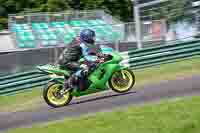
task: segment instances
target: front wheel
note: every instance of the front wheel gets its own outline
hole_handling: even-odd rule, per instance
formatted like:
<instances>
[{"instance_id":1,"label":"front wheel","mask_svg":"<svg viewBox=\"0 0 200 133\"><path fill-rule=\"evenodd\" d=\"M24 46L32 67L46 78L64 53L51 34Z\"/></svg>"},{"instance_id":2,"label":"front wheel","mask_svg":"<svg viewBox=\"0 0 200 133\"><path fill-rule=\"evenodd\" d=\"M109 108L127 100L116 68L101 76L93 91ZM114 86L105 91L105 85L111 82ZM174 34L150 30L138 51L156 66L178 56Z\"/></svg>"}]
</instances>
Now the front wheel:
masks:
<instances>
[{"instance_id":1,"label":"front wheel","mask_svg":"<svg viewBox=\"0 0 200 133\"><path fill-rule=\"evenodd\" d=\"M49 82L45 88L44 87L43 93L43 97L47 104L53 107L60 107L68 105L71 100L72 100L72 96L70 92L67 93L63 95L60 94L60 90L63 89L63 84L55 82Z\"/></svg>"},{"instance_id":2,"label":"front wheel","mask_svg":"<svg viewBox=\"0 0 200 133\"><path fill-rule=\"evenodd\" d=\"M134 86L135 82L135 76L133 72L131 70L127 69L123 69L123 70L118 71L114 73L113 74L109 81L109 85L113 91L120 93L123 93L129 91Z\"/></svg>"}]
</instances>

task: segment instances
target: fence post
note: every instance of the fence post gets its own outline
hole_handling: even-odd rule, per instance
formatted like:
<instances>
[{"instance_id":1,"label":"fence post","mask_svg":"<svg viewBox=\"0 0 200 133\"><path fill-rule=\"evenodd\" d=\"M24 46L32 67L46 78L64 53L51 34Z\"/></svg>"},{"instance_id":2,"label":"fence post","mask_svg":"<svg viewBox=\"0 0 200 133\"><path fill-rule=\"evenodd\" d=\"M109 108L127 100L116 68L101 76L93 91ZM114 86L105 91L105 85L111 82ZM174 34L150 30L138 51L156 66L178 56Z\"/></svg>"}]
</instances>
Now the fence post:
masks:
<instances>
[{"instance_id":1,"label":"fence post","mask_svg":"<svg viewBox=\"0 0 200 133\"><path fill-rule=\"evenodd\" d=\"M119 42L121 41L116 41L115 44L115 50L118 52L120 52L119 46Z\"/></svg>"},{"instance_id":2,"label":"fence post","mask_svg":"<svg viewBox=\"0 0 200 133\"><path fill-rule=\"evenodd\" d=\"M134 10L134 15L133 15L135 19L136 27L136 31L137 45L138 49L141 49L142 47L142 42L141 31L141 27L140 14L139 9L140 9L139 5L139 1L137 0L133 1L132 1L134 9L133 12Z\"/></svg>"},{"instance_id":3,"label":"fence post","mask_svg":"<svg viewBox=\"0 0 200 133\"><path fill-rule=\"evenodd\" d=\"M57 64L58 56L58 48L56 46L54 49L54 64Z\"/></svg>"},{"instance_id":4,"label":"fence post","mask_svg":"<svg viewBox=\"0 0 200 133\"><path fill-rule=\"evenodd\" d=\"M200 14L199 16L200 10L198 10L195 16L196 16L196 23L198 31L199 33L200 31Z\"/></svg>"}]
</instances>

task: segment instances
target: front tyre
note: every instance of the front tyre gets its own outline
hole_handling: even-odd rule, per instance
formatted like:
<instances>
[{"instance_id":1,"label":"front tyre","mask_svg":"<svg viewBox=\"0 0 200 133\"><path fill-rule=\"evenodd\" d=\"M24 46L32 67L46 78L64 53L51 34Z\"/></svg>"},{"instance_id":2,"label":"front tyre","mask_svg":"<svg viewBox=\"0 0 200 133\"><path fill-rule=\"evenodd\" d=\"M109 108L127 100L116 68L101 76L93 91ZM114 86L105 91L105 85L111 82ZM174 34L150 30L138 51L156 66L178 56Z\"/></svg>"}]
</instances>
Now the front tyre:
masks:
<instances>
[{"instance_id":1,"label":"front tyre","mask_svg":"<svg viewBox=\"0 0 200 133\"><path fill-rule=\"evenodd\" d=\"M109 81L109 85L113 91L120 93L128 92L133 87L135 83L135 76L133 72L131 70L127 69L123 69L123 70L118 71L114 73L113 74Z\"/></svg>"},{"instance_id":2,"label":"front tyre","mask_svg":"<svg viewBox=\"0 0 200 133\"><path fill-rule=\"evenodd\" d=\"M67 93L63 95L60 94L60 90L62 90L63 86L63 84L55 82L49 82L45 88L44 87L43 93L43 97L46 103L51 106L56 108L59 107L65 106L69 104L69 103L72 99L72 96L70 92Z\"/></svg>"}]
</instances>

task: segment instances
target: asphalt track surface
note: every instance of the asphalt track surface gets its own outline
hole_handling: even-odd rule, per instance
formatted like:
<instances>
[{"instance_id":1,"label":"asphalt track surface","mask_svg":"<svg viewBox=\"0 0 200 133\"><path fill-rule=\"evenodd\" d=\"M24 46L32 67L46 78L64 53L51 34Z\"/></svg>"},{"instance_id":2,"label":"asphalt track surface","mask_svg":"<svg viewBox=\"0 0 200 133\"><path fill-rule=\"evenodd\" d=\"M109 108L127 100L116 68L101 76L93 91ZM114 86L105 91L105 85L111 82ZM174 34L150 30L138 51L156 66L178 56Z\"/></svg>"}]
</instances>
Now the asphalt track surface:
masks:
<instances>
[{"instance_id":1,"label":"asphalt track surface","mask_svg":"<svg viewBox=\"0 0 200 133\"><path fill-rule=\"evenodd\" d=\"M157 102L164 99L168 99L177 97L188 96L196 96L200 95L200 76L193 76L185 78L182 77L176 80L168 81L164 81L158 84L154 84L141 87L134 89L127 93L120 94L110 91L103 93L78 99L72 100L71 104L68 106L60 108L51 108L45 104L39 109L32 112L19 112L4 114L0 113L0 132L2 132L12 128L26 127L30 127L32 124L53 121L57 120L61 120L68 117L77 117L83 115L90 114L103 111L110 111L116 108L121 108L126 107L132 105L138 105L146 103L150 103Z\"/></svg>"}]
</instances>

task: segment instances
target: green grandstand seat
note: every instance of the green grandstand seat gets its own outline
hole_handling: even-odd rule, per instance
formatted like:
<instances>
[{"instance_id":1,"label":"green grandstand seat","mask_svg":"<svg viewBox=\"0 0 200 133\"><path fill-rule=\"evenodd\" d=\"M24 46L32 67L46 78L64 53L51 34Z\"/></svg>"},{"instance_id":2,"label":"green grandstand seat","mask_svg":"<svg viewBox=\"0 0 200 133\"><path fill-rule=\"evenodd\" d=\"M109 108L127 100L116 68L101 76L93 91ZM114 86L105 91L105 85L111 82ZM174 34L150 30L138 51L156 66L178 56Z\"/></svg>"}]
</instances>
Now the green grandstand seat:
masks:
<instances>
[{"instance_id":1,"label":"green grandstand seat","mask_svg":"<svg viewBox=\"0 0 200 133\"><path fill-rule=\"evenodd\" d=\"M41 34L45 34L47 32L52 32L52 30L48 29L37 29L39 30L35 30L35 32Z\"/></svg>"},{"instance_id":2,"label":"green grandstand seat","mask_svg":"<svg viewBox=\"0 0 200 133\"><path fill-rule=\"evenodd\" d=\"M58 37L54 34L41 34L40 37L40 39L45 40L56 40L57 38Z\"/></svg>"},{"instance_id":3,"label":"green grandstand seat","mask_svg":"<svg viewBox=\"0 0 200 133\"><path fill-rule=\"evenodd\" d=\"M32 28L36 30L41 29L48 29L49 27L47 23L32 23Z\"/></svg>"},{"instance_id":4,"label":"green grandstand seat","mask_svg":"<svg viewBox=\"0 0 200 133\"><path fill-rule=\"evenodd\" d=\"M67 33L64 37L64 44L67 45L71 43L74 39L76 36L77 35L73 32L69 33L71 32Z\"/></svg>"},{"instance_id":5,"label":"green grandstand seat","mask_svg":"<svg viewBox=\"0 0 200 133\"><path fill-rule=\"evenodd\" d=\"M55 40L42 40L41 43L41 45L45 47L51 46L55 46L59 43Z\"/></svg>"},{"instance_id":6,"label":"green grandstand seat","mask_svg":"<svg viewBox=\"0 0 200 133\"><path fill-rule=\"evenodd\" d=\"M102 39L98 37L96 37L96 42L98 42L102 41Z\"/></svg>"},{"instance_id":7,"label":"green grandstand seat","mask_svg":"<svg viewBox=\"0 0 200 133\"><path fill-rule=\"evenodd\" d=\"M89 20L86 22L92 26L101 25L103 25L107 23L101 20Z\"/></svg>"},{"instance_id":8,"label":"green grandstand seat","mask_svg":"<svg viewBox=\"0 0 200 133\"><path fill-rule=\"evenodd\" d=\"M57 38L57 37L56 33L51 31L52 32L45 32L41 34L38 35L39 39L44 40L56 40Z\"/></svg>"},{"instance_id":9,"label":"green grandstand seat","mask_svg":"<svg viewBox=\"0 0 200 133\"><path fill-rule=\"evenodd\" d=\"M77 34L74 32L69 32L69 30L67 34L73 37L76 37Z\"/></svg>"},{"instance_id":10,"label":"green grandstand seat","mask_svg":"<svg viewBox=\"0 0 200 133\"><path fill-rule=\"evenodd\" d=\"M98 19L94 20L99 24L107 24L105 21Z\"/></svg>"},{"instance_id":11,"label":"green grandstand seat","mask_svg":"<svg viewBox=\"0 0 200 133\"><path fill-rule=\"evenodd\" d=\"M76 34L75 30L71 28L67 29L66 29L68 33L71 33Z\"/></svg>"},{"instance_id":12,"label":"green grandstand seat","mask_svg":"<svg viewBox=\"0 0 200 133\"><path fill-rule=\"evenodd\" d=\"M65 22L51 22L50 25L55 28L63 28L65 24Z\"/></svg>"},{"instance_id":13,"label":"green grandstand seat","mask_svg":"<svg viewBox=\"0 0 200 133\"><path fill-rule=\"evenodd\" d=\"M62 36L63 35L67 32L66 31L64 28L56 28L55 30L55 34L58 36Z\"/></svg>"},{"instance_id":14,"label":"green grandstand seat","mask_svg":"<svg viewBox=\"0 0 200 133\"><path fill-rule=\"evenodd\" d=\"M87 21L89 25L94 26L98 25L98 23L94 20L89 20Z\"/></svg>"},{"instance_id":15,"label":"green grandstand seat","mask_svg":"<svg viewBox=\"0 0 200 133\"><path fill-rule=\"evenodd\" d=\"M107 33L103 28L104 27L95 27L94 30L96 33L97 37L106 37L108 35L108 31Z\"/></svg>"},{"instance_id":16,"label":"green grandstand seat","mask_svg":"<svg viewBox=\"0 0 200 133\"><path fill-rule=\"evenodd\" d=\"M90 25L85 21L77 20L73 20L72 22L71 20L69 24L74 27L88 27Z\"/></svg>"},{"instance_id":17,"label":"green grandstand seat","mask_svg":"<svg viewBox=\"0 0 200 133\"><path fill-rule=\"evenodd\" d=\"M13 25L12 30L17 33L16 34L16 38L18 43L19 48L32 48L36 47L36 45L35 41L38 39L43 47L54 46L58 45L58 40L64 42L64 45L69 45L80 32L82 29L86 28L90 28L96 31L96 40L97 42L101 42L103 40L112 42L120 39L121 37L121 33L113 31L113 26L108 24L104 21L99 19L94 20L86 20L88 21L80 20L75 20L67 22L63 22L61 21L57 22L45 23L32 23L31 25L34 32L33 31L32 33L31 27L27 24L17 24ZM68 23L69 27L66 26Z\"/></svg>"},{"instance_id":18,"label":"green grandstand seat","mask_svg":"<svg viewBox=\"0 0 200 133\"><path fill-rule=\"evenodd\" d=\"M35 48L36 47L36 43L32 41L22 41L17 43L19 48Z\"/></svg>"},{"instance_id":19,"label":"green grandstand seat","mask_svg":"<svg viewBox=\"0 0 200 133\"><path fill-rule=\"evenodd\" d=\"M70 21L70 25L73 26L80 26L81 24L81 22L77 20L73 20L75 21Z\"/></svg>"},{"instance_id":20,"label":"green grandstand seat","mask_svg":"<svg viewBox=\"0 0 200 133\"><path fill-rule=\"evenodd\" d=\"M14 32L26 30L30 30L30 26L27 24L13 24L11 28L12 31Z\"/></svg>"},{"instance_id":21,"label":"green grandstand seat","mask_svg":"<svg viewBox=\"0 0 200 133\"><path fill-rule=\"evenodd\" d=\"M113 31L112 26L107 24L106 25L96 26L95 25L94 29L97 35L98 41L101 41L101 39L111 42L119 40L121 36L120 37L120 33Z\"/></svg>"},{"instance_id":22,"label":"green grandstand seat","mask_svg":"<svg viewBox=\"0 0 200 133\"><path fill-rule=\"evenodd\" d=\"M35 32L38 40L39 38L40 41L42 46L46 47L49 46L55 46L59 43L57 43L58 37L56 31L50 29L46 29L44 30L36 30Z\"/></svg>"},{"instance_id":23,"label":"green grandstand seat","mask_svg":"<svg viewBox=\"0 0 200 133\"><path fill-rule=\"evenodd\" d=\"M95 27L94 30L98 33L96 34L101 34L104 35L108 33L103 29L105 28L102 27Z\"/></svg>"},{"instance_id":24,"label":"green grandstand seat","mask_svg":"<svg viewBox=\"0 0 200 133\"><path fill-rule=\"evenodd\" d=\"M103 29L107 31L112 31L113 29L111 25L103 25Z\"/></svg>"},{"instance_id":25,"label":"green grandstand seat","mask_svg":"<svg viewBox=\"0 0 200 133\"><path fill-rule=\"evenodd\" d=\"M121 33L116 32L112 32L111 35L110 34L108 40L111 42L115 41L119 41L121 37L120 34Z\"/></svg>"},{"instance_id":26,"label":"green grandstand seat","mask_svg":"<svg viewBox=\"0 0 200 133\"><path fill-rule=\"evenodd\" d=\"M33 35L32 31L19 31L21 32L17 32L16 35L17 40L24 41L34 41L35 39L34 35Z\"/></svg>"}]
</instances>

